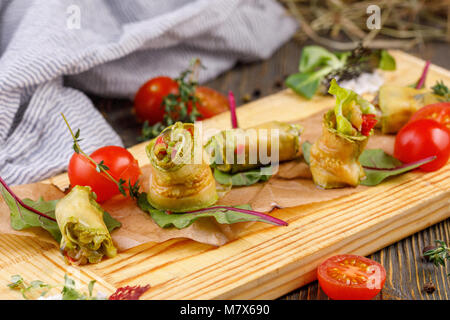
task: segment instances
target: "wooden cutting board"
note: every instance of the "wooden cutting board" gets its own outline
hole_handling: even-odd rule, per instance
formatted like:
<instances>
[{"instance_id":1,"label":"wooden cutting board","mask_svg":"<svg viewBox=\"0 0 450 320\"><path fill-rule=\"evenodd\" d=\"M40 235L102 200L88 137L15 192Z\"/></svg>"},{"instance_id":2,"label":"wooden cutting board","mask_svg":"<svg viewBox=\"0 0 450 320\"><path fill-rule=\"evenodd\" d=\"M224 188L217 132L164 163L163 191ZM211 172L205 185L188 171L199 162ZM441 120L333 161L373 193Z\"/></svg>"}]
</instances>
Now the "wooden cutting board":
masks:
<instances>
[{"instance_id":1,"label":"wooden cutting board","mask_svg":"<svg viewBox=\"0 0 450 320\"><path fill-rule=\"evenodd\" d=\"M76 268L65 265L57 247L31 238L0 234L0 299L19 299L21 295L6 288L12 274L20 274L28 280L38 279L50 283L61 283L65 272L71 275L84 289L92 278L97 280L97 289L107 294L124 285L151 284L151 289L141 298L148 299L274 299L316 279L315 270L318 264L329 256L341 253L367 255L440 221L450 217L450 163L439 171L425 174L415 172L406 174L359 193L330 201L276 211L274 215L289 222L289 227L250 228L245 236L220 247L215 247L184 239L171 240L161 243L148 243L121 253L115 258L93 265ZM271 120L295 121L332 106L334 100L330 97L316 97L310 101L306 101L290 91L286 90L240 107L238 111L240 126L247 127ZM420 75L425 62L402 52L393 51L397 64L397 71L386 74L386 82L407 85L415 81ZM432 66L426 82L430 85L441 79L450 84L450 72L436 66ZM204 122L205 127L230 128L229 114L225 113ZM130 149L142 166L148 163L144 150L145 144L139 144ZM68 184L67 175L61 175L47 180L64 189Z\"/></svg>"}]
</instances>

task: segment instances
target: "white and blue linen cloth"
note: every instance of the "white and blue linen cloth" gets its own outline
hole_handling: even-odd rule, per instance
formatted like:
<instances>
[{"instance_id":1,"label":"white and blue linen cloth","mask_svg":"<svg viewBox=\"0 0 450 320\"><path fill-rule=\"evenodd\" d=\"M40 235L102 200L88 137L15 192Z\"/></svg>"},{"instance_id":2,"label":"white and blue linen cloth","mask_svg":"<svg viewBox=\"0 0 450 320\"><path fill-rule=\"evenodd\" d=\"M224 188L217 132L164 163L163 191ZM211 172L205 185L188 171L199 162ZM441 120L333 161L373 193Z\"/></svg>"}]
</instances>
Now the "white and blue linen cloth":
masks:
<instances>
[{"instance_id":1,"label":"white and blue linen cloth","mask_svg":"<svg viewBox=\"0 0 450 320\"><path fill-rule=\"evenodd\" d=\"M295 21L287 15L282 6L274 0L44 0L0 0L0 174L10 185L34 182L64 171L73 152L71 138L60 114L64 113L73 129L81 128L82 148L89 153L104 145L122 145L121 139L107 123L83 91L109 97L132 97L142 83L152 77L159 75L175 76L187 67L191 58L200 58L207 69L200 74L200 83L210 79L230 68L238 61L250 61L269 57L280 45L291 37L297 28Z\"/></svg>"}]
</instances>

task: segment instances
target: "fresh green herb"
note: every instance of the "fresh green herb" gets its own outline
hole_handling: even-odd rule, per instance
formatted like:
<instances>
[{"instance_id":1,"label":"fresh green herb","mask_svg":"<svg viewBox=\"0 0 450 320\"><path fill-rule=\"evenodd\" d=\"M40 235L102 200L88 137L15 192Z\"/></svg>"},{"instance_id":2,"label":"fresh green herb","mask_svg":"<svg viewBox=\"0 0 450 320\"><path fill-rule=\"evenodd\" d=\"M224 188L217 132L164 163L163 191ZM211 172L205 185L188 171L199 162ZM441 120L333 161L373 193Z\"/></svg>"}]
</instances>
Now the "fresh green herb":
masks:
<instances>
[{"instance_id":1,"label":"fresh green herb","mask_svg":"<svg viewBox=\"0 0 450 320\"><path fill-rule=\"evenodd\" d=\"M39 227L44 229L49 232L54 239L59 243L61 239L61 232L55 218L55 210L58 200L48 201L44 201L42 197L39 200L35 201L28 199L21 200L17 197L7 185L0 184L0 192L4 199L10 210L10 222L13 229L18 231L34 227ZM103 217L105 224L110 232L115 229L121 226L120 222L112 218L105 210ZM17 200L18 199L21 201L20 204Z\"/></svg>"},{"instance_id":2,"label":"fresh green herb","mask_svg":"<svg viewBox=\"0 0 450 320\"><path fill-rule=\"evenodd\" d=\"M144 211L149 213L154 221L162 228L174 227L178 229L182 229L188 227L196 220L202 218L211 217L215 218L218 223L223 224L230 224L239 222L256 221L282 226L287 225L287 223L283 221L262 213L254 211L252 211L250 205L245 205L233 207L223 206L215 206L206 208L184 213L171 213L153 208L149 203L147 199L147 194L143 193L140 196L138 203L139 207Z\"/></svg>"},{"instance_id":3,"label":"fresh green herb","mask_svg":"<svg viewBox=\"0 0 450 320\"><path fill-rule=\"evenodd\" d=\"M44 201L42 197L37 201L33 201L29 199L24 199L23 202L34 209L44 212L50 217L52 217L55 221L44 218L18 204L13 200L9 193L5 193L3 188L2 190L2 195L10 210L10 224L13 229L18 231L34 227L39 227L49 232L54 239L59 243L61 239L61 232L55 218L55 212L54 212L57 200L49 201Z\"/></svg>"},{"instance_id":4,"label":"fresh green herb","mask_svg":"<svg viewBox=\"0 0 450 320\"><path fill-rule=\"evenodd\" d=\"M73 139L73 148L75 152L82 155L92 163L93 163L95 167L97 172L103 173L113 182L117 185L120 192L124 197L128 196L126 191L128 188L130 197L136 200L138 199L139 191L139 186L137 181L133 186L134 190L130 189L131 185L131 181L127 182L129 186L127 188L126 183L122 178L118 181L113 177L109 174L109 168L105 165L103 160L98 163L83 151L79 145L79 141L81 141L79 138L80 134L80 130L78 129L75 134L73 132L68 122L63 113L61 114L68 128Z\"/></svg>"},{"instance_id":5,"label":"fresh green herb","mask_svg":"<svg viewBox=\"0 0 450 320\"><path fill-rule=\"evenodd\" d=\"M255 184L259 182L264 182L269 180L270 176L271 175L267 175L266 170L269 168L261 168L232 174L230 173L226 173L221 171L214 167L214 174L215 180L219 183L223 185L240 186L249 186Z\"/></svg>"},{"instance_id":6,"label":"fresh green herb","mask_svg":"<svg viewBox=\"0 0 450 320\"><path fill-rule=\"evenodd\" d=\"M387 154L382 149L368 149L363 152L360 157L359 160L364 169L366 175L365 179L361 181L361 185L372 186L377 185L387 178L393 176L395 176L410 171L419 167L424 164L434 160L437 157L429 157L415 162L403 164L395 158Z\"/></svg>"},{"instance_id":7,"label":"fresh green herb","mask_svg":"<svg viewBox=\"0 0 450 320\"><path fill-rule=\"evenodd\" d=\"M105 165L103 160L101 160L96 166L96 171L100 173L103 169L103 171L107 171L110 169Z\"/></svg>"},{"instance_id":8,"label":"fresh green herb","mask_svg":"<svg viewBox=\"0 0 450 320\"><path fill-rule=\"evenodd\" d=\"M424 164L434 160L436 157L429 157L416 162L404 164L397 159L387 154L382 149L367 149L362 152L359 160L366 174L366 178L360 182L363 185L370 186L374 186L379 184L387 178L389 177L398 175L417 168ZM309 165L310 151L312 144L306 141L302 145L303 155L306 163Z\"/></svg>"},{"instance_id":9,"label":"fresh green herb","mask_svg":"<svg viewBox=\"0 0 450 320\"><path fill-rule=\"evenodd\" d=\"M321 83L325 76L335 70L342 68L345 64L347 56L343 55L339 58L338 56L319 46L307 46L303 48L299 66L299 73L289 76L286 80L286 85L297 93L309 99L316 93Z\"/></svg>"},{"instance_id":10,"label":"fresh green herb","mask_svg":"<svg viewBox=\"0 0 450 320\"><path fill-rule=\"evenodd\" d=\"M100 299L95 296L93 296L93 288L95 284L96 280L91 280L88 285L88 294L86 294L76 289L76 285L74 280L65 275L64 277L65 283L61 293L62 295L62 300L98 300ZM105 299L101 299L99 300L103 300Z\"/></svg>"},{"instance_id":11,"label":"fresh green herb","mask_svg":"<svg viewBox=\"0 0 450 320\"><path fill-rule=\"evenodd\" d=\"M143 124L143 126L141 130L141 136L136 139L140 142L142 142L147 141L152 139L157 136L167 127L160 122L159 122L151 126L150 126L148 121L146 120Z\"/></svg>"},{"instance_id":12,"label":"fresh green herb","mask_svg":"<svg viewBox=\"0 0 450 320\"><path fill-rule=\"evenodd\" d=\"M49 286L51 285L46 284L39 280L31 281L28 285L25 281L22 276L18 275L13 275L11 278L11 282L7 286L11 289L20 291L24 299L33 299L41 296L45 296L54 286Z\"/></svg>"},{"instance_id":13,"label":"fresh green herb","mask_svg":"<svg viewBox=\"0 0 450 320\"><path fill-rule=\"evenodd\" d=\"M437 266L446 266L446 260L450 260L450 249L443 240L435 240L435 243L439 246L425 252L424 256L429 258L429 261L434 263Z\"/></svg>"},{"instance_id":14,"label":"fresh green herb","mask_svg":"<svg viewBox=\"0 0 450 320\"><path fill-rule=\"evenodd\" d=\"M385 50L381 50L380 53L380 59L378 67L382 70L389 71L394 71L396 68L396 62L393 56L392 56Z\"/></svg>"},{"instance_id":15,"label":"fresh green herb","mask_svg":"<svg viewBox=\"0 0 450 320\"><path fill-rule=\"evenodd\" d=\"M90 281L88 287L88 295L76 289L76 285L74 280L70 278L66 275L64 277L65 281L64 285L59 284L55 285L50 285L43 282L39 280L32 281L28 284L21 275L13 275L11 278L11 283L7 286L13 290L19 290L24 298L28 300L46 296L50 290L54 288L63 287L61 292L62 300L104 300L105 298L98 297L93 295L93 291L95 280Z\"/></svg>"},{"instance_id":16,"label":"fresh green herb","mask_svg":"<svg viewBox=\"0 0 450 320\"><path fill-rule=\"evenodd\" d=\"M321 86L327 90L332 79L346 80L355 78L364 72L371 72L377 68L384 70L395 70L396 67L395 60L386 50L372 50L361 46L350 52L332 53L321 46L304 46L299 65L299 72L290 76L286 79L286 85L295 92L309 99L311 99Z\"/></svg>"},{"instance_id":17,"label":"fresh green herb","mask_svg":"<svg viewBox=\"0 0 450 320\"><path fill-rule=\"evenodd\" d=\"M439 96L441 96L445 99L442 101L450 101L450 92L449 88L445 85L443 81L441 80L442 81L437 81L436 85L432 87L433 93Z\"/></svg>"},{"instance_id":18,"label":"fresh green herb","mask_svg":"<svg viewBox=\"0 0 450 320\"><path fill-rule=\"evenodd\" d=\"M156 137L167 127L178 121L185 123L193 123L201 116L197 109L197 107L199 100L195 93L198 83L194 78L195 71L200 67L203 68L199 59L193 59L189 68L181 73L179 77L174 79L178 85L178 94L170 94L165 97L162 102L162 106L165 111L163 121L150 126L146 120L141 131L141 136L137 139L140 141L146 141Z\"/></svg>"}]
</instances>

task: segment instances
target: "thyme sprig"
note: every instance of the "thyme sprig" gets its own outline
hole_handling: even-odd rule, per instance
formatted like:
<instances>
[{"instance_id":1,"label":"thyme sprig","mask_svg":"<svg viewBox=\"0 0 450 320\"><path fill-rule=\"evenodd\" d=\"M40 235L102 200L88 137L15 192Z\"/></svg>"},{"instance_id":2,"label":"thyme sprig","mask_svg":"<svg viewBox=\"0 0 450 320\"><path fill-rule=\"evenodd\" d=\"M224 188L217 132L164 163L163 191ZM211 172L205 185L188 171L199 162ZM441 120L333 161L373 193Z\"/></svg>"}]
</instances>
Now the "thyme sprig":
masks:
<instances>
[{"instance_id":1,"label":"thyme sprig","mask_svg":"<svg viewBox=\"0 0 450 320\"><path fill-rule=\"evenodd\" d=\"M446 266L446 260L450 260L450 249L443 240L435 240L435 242L438 246L437 247L427 251L424 254L424 256L429 258L429 261L434 263L437 266ZM450 273L447 275L450 276Z\"/></svg>"},{"instance_id":2,"label":"thyme sprig","mask_svg":"<svg viewBox=\"0 0 450 320\"><path fill-rule=\"evenodd\" d=\"M197 73L199 68L204 68L199 59L194 59L191 63L189 68L181 73L179 77L174 79L178 85L178 94L168 94L163 100L161 105L164 109L165 113L162 121L150 126L147 120L144 123L141 132L141 136L137 139L140 141L146 141L156 137L162 132L162 130L178 121L186 123L193 123L202 115L198 112L197 107L199 100L195 93L198 85L197 78Z\"/></svg>"},{"instance_id":3,"label":"thyme sprig","mask_svg":"<svg viewBox=\"0 0 450 320\"><path fill-rule=\"evenodd\" d=\"M445 85L443 81L441 80L442 81L437 81L437 82L432 88L434 94L444 97L445 101L450 101L450 92L449 88Z\"/></svg>"},{"instance_id":4,"label":"thyme sprig","mask_svg":"<svg viewBox=\"0 0 450 320\"><path fill-rule=\"evenodd\" d=\"M82 155L92 163L95 165L95 168L98 173L103 173L113 182L118 186L119 191L123 196L127 197L127 189L131 198L137 200L139 197L140 191L139 193L140 186L137 180L133 186L130 180L128 182L128 186L126 185L126 181L122 179L116 180L108 171L110 170L108 166L105 165L103 160L98 163L82 150L79 143L82 139L80 139L80 129L77 130L75 134L71 128L66 118L62 112L61 114L69 130L73 140L73 148L76 153Z\"/></svg>"}]
</instances>

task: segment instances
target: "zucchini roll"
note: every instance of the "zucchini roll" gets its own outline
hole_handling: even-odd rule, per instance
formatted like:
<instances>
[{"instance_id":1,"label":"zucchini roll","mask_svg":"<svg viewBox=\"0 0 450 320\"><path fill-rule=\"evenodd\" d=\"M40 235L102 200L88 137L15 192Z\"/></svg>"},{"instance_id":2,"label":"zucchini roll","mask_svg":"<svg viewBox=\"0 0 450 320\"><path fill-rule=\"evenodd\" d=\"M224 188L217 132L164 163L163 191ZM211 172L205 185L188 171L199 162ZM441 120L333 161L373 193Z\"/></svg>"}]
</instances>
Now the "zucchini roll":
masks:
<instances>
[{"instance_id":1,"label":"zucchini roll","mask_svg":"<svg viewBox=\"0 0 450 320\"><path fill-rule=\"evenodd\" d=\"M228 173L233 173L245 171L267 165L269 165L268 161L261 158L261 151L267 155L267 158L272 158L272 139L278 138L278 162L295 159L301 155L300 136L303 130L302 126L295 124L290 124L278 121L272 121L247 129L232 129L222 131L211 138L208 142L205 148L213 160L213 164L218 170ZM278 130L279 137L272 137L272 130ZM231 150L232 154L227 156L227 150ZM266 150L260 150L261 145Z\"/></svg>"},{"instance_id":2,"label":"zucchini roll","mask_svg":"<svg viewBox=\"0 0 450 320\"><path fill-rule=\"evenodd\" d=\"M381 119L380 123L382 133L397 133L409 120L416 111L426 105L439 102L439 97L435 95L426 89L417 89L409 87L405 87L389 85L380 87L378 99L378 105L381 112Z\"/></svg>"},{"instance_id":3,"label":"zucchini roll","mask_svg":"<svg viewBox=\"0 0 450 320\"><path fill-rule=\"evenodd\" d=\"M329 91L329 93L336 95L336 106L325 114L322 126L322 135L312 146L310 152L310 167L315 184L323 188L337 188L347 186L357 186L365 176L364 170L358 160L368 141L368 137L372 131L372 129L376 122L375 117L375 107L352 91L339 87L333 78Z\"/></svg>"},{"instance_id":4,"label":"zucchini roll","mask_svg":"<svg viewBox=\"0 0 450 320\"><path fill-rule=\"evenodd\" d=\"M56 219L62 235L60 247L64 255L71 261L77 264L96 263L100 262L103 256L112 257L116 256L117 251L113 244L112 239L103 219L103 215L104 211L96 201L95 196L91 191L90 187L84 186L75 186L66 196L57 203L55 211Z\"/></svg>"},{"instance_id":5,"label":"zucchini roll","mask_svg":"<svg viewBox=\"0 0 450 320\"><path fill-rule=\"evenodd\" d=\"M155 208L175 212L184 212L212 206L218 199L215 181L213 177L212 172L203 149L200 143L198 148L194 148L194 125L190 123L184 123L178 122L167 128L155 139L150 142L147 146L146 151L150 161L152 169L148 195L148 201ZM196 157L194 153L195 149L200 151L199 157Z\"/></svg>"}]
</instances>

